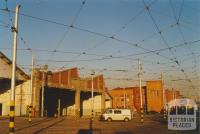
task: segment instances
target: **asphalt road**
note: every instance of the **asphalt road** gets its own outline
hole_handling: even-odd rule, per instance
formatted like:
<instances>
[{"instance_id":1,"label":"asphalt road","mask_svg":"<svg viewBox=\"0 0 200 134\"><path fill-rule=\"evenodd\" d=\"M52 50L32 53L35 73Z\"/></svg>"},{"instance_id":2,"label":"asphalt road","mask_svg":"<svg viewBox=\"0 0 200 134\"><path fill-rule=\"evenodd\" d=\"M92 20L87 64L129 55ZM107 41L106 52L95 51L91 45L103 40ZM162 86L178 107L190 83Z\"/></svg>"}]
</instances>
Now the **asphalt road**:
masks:
<instances>
[{"instance_id":1,"label":"asphalt road","mask_svg":"<svg viewBox=\"0 0 200 134\"><path fill-rule=\"evenodd\" d=\"M150 115L152 116L146 116L143 124L141 123L139 118L135 117L132 121L127 122L119 121L108 122L102 121L98 121L98 119L91 120L86 118L82 118L77 120L71 117L51 118L34 118L31 123L28 123L28 122L27 118L23 117L16 117L15 120L15 133L18 134L199 134L199 130L193 131L178 131L168 130L167 127L167 122L165 122L161 117L154 115ZM7 134L8 132L8 118L0 118L0 134Z\"/></svg>"}]
</instances>

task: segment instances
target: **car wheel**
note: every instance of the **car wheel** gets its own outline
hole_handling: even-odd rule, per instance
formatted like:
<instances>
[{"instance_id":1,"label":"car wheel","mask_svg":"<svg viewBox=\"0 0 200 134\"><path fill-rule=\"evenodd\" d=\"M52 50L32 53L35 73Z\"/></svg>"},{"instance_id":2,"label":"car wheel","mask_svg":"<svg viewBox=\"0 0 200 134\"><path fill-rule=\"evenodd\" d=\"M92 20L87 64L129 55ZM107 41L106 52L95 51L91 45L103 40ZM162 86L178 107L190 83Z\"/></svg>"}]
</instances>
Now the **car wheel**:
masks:
<instances>
[{"instance_id":1,"label":"car wheel","mask_svg":"<svg viewBox=\"0 0 200 134\"><path fill-rule=\"evenodd\" d=\"M108 118L107 121L110 122L113 120L110 118Z\"/></svg>"},{"instance_id":2,"label":"car wheel","mask_svg":"<svg viewBox=\"0 0 200 134\"><path fill-rule=\"evenodd\" d=\"M127 118L125 118L124 121L127 122L130 120Z\"/></svg>"}]
</instances>

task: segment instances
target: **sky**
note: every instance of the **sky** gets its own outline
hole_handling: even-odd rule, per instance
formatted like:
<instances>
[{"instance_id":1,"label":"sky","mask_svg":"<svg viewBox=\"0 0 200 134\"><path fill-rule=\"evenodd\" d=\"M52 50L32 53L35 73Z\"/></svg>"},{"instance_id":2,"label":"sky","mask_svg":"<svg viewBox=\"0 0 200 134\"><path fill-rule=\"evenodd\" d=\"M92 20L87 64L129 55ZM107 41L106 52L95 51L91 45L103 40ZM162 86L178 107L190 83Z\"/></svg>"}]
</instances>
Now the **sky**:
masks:
<instances>
[{"instance_id":1,"label":"sky","mask_svg":"<svg viewBox=\"0 0 200 134\"><path fill-rule=\"evenodd\" d=\"M14 11L17 4L22 6L20 8L18 38L17 63L25 72L30 73L31 56L34 55L38 68L47 63L50 70L60 70L75 67L79 67L79 72L82 77L88 77L94 70L96 75L103 74L106 81L106 86L110 89L115 87L138 86L137 68L139 58L142 68L142 84L145 85L145 81L160 79L163 72L164 88L174 88L183 94L188 96L200 94L200 28L200 1L196 0L102 0L18 0L14 1L10 0L0 0L0 50L10 58L12 57L12 46L13 34L10 29L14 22ZM11 12L5 11L6 8Z\"/></svg>"}]
</instances>

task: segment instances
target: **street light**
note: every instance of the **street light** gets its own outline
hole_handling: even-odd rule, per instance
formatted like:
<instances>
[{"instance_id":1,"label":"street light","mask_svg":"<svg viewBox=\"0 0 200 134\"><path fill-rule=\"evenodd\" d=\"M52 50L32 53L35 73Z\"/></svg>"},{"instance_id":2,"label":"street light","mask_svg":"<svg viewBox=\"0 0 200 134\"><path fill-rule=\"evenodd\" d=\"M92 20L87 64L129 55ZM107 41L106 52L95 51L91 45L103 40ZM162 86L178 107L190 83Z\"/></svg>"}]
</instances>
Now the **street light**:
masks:
<instances>
[{"instance_id":1,"label":"street light","mask_svg":"<svg viewBox=\"0 0 200 134\"><path fill-rule=\"evenodd\" d=\"M95 71L93 70L91 74L92 80L91 85L92 83L91 87L92 85L91 89L92 87L91 95L92 99L91 97L91 110L92 118L93 120L94 112L93 114L94 110L94 97L93 99L94 95L94 91L92 90L94 90L93 79L93 75L95 75Z\"/></svg>"}]
</instances>

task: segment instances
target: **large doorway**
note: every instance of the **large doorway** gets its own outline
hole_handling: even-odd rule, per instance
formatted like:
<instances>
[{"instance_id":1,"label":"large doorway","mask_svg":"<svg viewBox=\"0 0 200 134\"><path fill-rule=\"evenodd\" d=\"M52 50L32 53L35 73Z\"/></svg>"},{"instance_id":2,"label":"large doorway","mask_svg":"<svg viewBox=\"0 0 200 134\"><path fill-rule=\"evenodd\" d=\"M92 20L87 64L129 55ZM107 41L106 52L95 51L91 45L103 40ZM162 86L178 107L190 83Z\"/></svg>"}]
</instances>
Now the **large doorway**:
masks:
<instances>
[{"instance_id":1,"label":"large doorway","mask_svg":"<svg viewBox=\"0 0 200 134\"><path fill-rule=\"evenodd\" d=\"M59 114L60 112L60 116L63 116L68 114L67 108L72 107L75 103L75 93L76 92L65 89L49 88L45 88L44 97L44 115L48 116L49 117L54 117L54 116ZM59 103L60 105L60 110L59 107Z\"/></svg>"}]
</instances>

